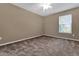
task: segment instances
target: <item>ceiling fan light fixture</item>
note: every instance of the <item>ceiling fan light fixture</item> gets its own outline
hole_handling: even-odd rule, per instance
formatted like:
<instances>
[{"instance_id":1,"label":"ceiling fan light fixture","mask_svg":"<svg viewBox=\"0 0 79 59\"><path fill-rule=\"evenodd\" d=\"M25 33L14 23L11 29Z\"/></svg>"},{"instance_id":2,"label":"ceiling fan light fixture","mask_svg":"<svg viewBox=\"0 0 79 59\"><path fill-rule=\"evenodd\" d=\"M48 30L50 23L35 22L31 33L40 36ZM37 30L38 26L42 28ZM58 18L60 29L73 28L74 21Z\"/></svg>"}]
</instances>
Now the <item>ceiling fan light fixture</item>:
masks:
<instances>
[{"instance_id":1,"label":"ceiling fan light fixture","mask_svg":"<svg viewBox=\"0 0 79 59\"><path fill-rule=\"evenodd\" d=\"M50 8L52 8L51 3L43 3L39 5L42 7L44 11Z\"/></svg>"}]
</instances>

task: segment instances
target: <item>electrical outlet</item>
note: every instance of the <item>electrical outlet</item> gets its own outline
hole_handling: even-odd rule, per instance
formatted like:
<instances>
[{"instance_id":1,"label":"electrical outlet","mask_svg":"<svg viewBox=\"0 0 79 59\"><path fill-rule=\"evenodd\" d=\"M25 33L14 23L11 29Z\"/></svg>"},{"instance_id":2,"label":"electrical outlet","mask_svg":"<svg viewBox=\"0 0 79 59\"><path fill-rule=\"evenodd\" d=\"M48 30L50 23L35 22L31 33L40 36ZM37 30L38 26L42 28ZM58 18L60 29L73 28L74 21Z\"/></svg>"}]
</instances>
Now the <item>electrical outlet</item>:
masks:
<instances>
[{"instance_id":1,"label":"electrical outlet","mask_svg":"<svg viewBox=\"0 0 79 59\"><path fill-rule=\"evenodd\" d=\"M76 34L71 35L74 37L75 35Z\"/></svg>"},{"instance_id":2,"label":"electrical outlet","mask_svg":"<svg viewBox=\"0 0 79 59\"><path fill-rule=\"evenodd\" d=\"M2 37L0 37L0 40L2 40Z\"/></svg>"}]
</instances>

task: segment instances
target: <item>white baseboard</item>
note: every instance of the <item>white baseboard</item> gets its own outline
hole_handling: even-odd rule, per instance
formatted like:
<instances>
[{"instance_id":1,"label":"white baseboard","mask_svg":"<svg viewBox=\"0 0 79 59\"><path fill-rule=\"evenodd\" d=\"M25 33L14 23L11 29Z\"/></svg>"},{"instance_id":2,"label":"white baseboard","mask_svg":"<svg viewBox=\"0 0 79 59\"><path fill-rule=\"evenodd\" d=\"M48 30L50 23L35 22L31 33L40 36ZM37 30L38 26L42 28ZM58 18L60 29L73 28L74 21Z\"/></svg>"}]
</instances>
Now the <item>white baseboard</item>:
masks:
<instances>
[{"instance_id":1,"label":"white baseboard","mask_svg":"<svg viewBox=\"0 0 79 59\"><path fill-rule=\"evenodd\" d=\"M50 35L43 34L46 36L58 38L64 39L68 40L79 41L79 39L75 39L69 38L62 37Z\"/></svg>"},{"instance_id":2,"label":"white baseboard","mask_svg":"<svg viewBox=\"0 0 79 59\"><path fill-rule=\"evenodd\" d=\"M22 41L29 39L30 39L42 36L46 36L58 38L64 39L68 40L79 41L79 39L75 39L69 38L61 37L50 35L42 34L44 35L39 35L27 38L25 38L18 40L14 41L1 44L0 45L1 46L10 44Z\"/></svg>"},{"instance_id":3,"label":"white baseboard","mask_svg":"<svg viewBox=\"0 0 79 59\"><path fill-rule=\"evenodd\" d=\"M18 40L14 41L1 44L0 45L1 46L10 44L22 41L29 39L30 39L42 36L43 35L36 35L38 36L28 37L30 38L25 38Z\"/></svg>"}]
</instances>

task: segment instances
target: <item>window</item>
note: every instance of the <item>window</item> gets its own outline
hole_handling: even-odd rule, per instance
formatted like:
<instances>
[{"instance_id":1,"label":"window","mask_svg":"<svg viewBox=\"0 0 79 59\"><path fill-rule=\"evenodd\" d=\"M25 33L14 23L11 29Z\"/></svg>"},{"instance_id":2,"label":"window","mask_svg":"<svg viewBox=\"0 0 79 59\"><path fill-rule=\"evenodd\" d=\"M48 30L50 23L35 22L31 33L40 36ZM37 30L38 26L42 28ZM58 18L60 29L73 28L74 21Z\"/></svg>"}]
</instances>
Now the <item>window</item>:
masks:
<instances>
[{"instance_id":1,"label":"window","mask_svg":"<svg viewBox=\"0 0 79 59\"><path fill-rule=\"evenodd\" d=\"M59 16L59 33L72 33L72 15L70 13L69 15Z\"/></svg>"}]
</instances>

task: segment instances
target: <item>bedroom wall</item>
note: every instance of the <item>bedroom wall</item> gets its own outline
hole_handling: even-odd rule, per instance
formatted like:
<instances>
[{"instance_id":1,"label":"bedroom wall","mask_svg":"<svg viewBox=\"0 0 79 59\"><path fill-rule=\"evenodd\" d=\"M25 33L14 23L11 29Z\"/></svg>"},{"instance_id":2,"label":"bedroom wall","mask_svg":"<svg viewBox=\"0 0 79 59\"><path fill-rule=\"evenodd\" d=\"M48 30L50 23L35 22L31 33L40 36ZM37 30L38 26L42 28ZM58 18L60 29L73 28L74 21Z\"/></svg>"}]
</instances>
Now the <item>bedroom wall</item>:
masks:
<instances>
[{"instance_id":1,"label":"bedroom wall","mask_svg":"<svg viewBox=\"0 0 79 59\"><path fill-rule=\"evenodd\" d=\"M10 4L5 4L7 3L3 4L0 4L0 37L4 38L1 40L0 39L0 44L6 43L9 42L16 41L24 38L28 38L36 36L42 35L43 31L42 30L42 17L40 16L25 10Z\"/></svg>"},{"instance_id":2,"label":"bedroom wall","mask_svg":"<svg viewBox=\"0 0 79 59\"><path fill-rule=\"evenodd\" d=\"M16 6L9 4L0 4L0 37L2 37L2 40L0 40L0 44L2 44L15 41L20 40L24 38L28 38L42 35L44 34L45 35L49 35L59 37L71 38L75 38L79 39L79 8L77 8L65 11L51 15L44 17L38 15L31 12L25 10ZM72 26L73 30L73 34L64 34L58 33L58 19L60 15L65 15L67 14L72 14L73 18L72 17L73 23L73 28ZM71 35L75 34L75 37L74 37Z\"/></svg>"},{"instance_id":3,"label":"bedroom wall","mask_svg":"<svg viewBox=\"0 0 79 59\"><path fill-rule=\"evenodd\" d=\"M79 39L79 8L74 8L76 9L73 9L65 11L58 13L50 15L46 17L45 17L44 21L45 19L45 24L44 22L45 26L45 35L53 36L60 37L69 38L73 38ZM59 16L63 15L67 15L68 14L72 14L72 23L73 21L72 28L73 34L66 34L68 33L64 34L66 33L59 33L58 30L59 32L58 28L58 24ZM74 33L75 34L74 38L73 36Z\"/></svg>"}]
</instances>

